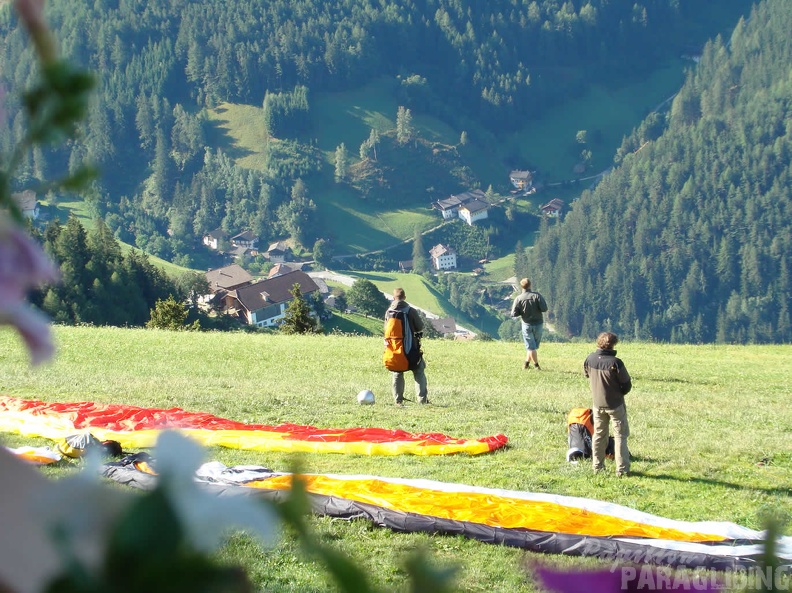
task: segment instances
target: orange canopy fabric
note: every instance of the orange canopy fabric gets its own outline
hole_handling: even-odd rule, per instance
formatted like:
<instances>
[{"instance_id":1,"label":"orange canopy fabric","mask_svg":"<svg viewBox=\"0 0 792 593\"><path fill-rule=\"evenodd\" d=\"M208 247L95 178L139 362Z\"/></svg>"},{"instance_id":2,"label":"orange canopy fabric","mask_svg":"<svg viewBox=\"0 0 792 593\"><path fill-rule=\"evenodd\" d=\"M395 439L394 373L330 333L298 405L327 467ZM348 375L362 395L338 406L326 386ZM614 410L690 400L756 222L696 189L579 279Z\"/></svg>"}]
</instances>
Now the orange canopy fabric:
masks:
<instances>
[{"instance_id":1,"label":"orange canopy fabric","mask_svg":"<svg viewBox=\"0 0 792 593\"><path fill-rule=\"evenodd\" d=\"M0 395L0 431L59 440L79 430L88 430L100 440L116 440L125 448L153 448L160 430L177 429L207 446L219 446L249 450L292 452L345 453L372 455L439 455L464 453L472 455L486 453L505 446L509 440L503 433L473 440L456 438L439 433L418 433L378 428L324 428L286 423L274 426L244 423L199 412L191 412L178 408L162 409L113 404L99 404L92 402L50 403L37 400L26 400Z\"/></svg>"}]
</instances>

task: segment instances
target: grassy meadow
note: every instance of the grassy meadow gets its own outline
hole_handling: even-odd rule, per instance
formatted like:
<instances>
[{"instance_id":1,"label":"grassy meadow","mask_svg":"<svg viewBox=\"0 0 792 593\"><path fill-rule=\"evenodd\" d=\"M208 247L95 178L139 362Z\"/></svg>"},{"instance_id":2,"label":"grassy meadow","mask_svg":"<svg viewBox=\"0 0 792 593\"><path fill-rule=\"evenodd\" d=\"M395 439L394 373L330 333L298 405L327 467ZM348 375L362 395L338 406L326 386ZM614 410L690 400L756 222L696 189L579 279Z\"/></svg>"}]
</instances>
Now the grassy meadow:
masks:
<instances>
[{"instance_id":1,"label":"grassy meadow","mask_svg":"<svg viewBox=\"0 0 792 593\"><path fill-rule=\"evenodd\" d=\"M182 333L133 329L56 326L54 330L58 351L53 363L31 369L23 346L12 330L0 330L0 394L49 401L93 401L202 411L241 421L269 424L288 422L326 427L379 427L474 438L503 433L510 439L508 448L483 456L381 457L331 454L303 454L299 458L306 472L351 473L428 479L535 492L546 492L605 500L673 519L730 521L759 530L767 513L791 515L792 457L789 420L792 367L792 346L696 346L625 342L618 350L634 379L634 390L628 397L634 477L617 479L609 462L607 473L594 476L588 464L566 464L566 415L571 408L590 405L589 390L580 368L591 343L545 343L539 352L543 371L522 371L523 348L520 343L425 341L431 407L408 403L404 409L391 405L388 373L381 367L381 338L233 333ZM532 592L536 590L523 564L534 560L570 567L594 566L596 560L533 554L456 537L395 533L363 522L313 518L315 535L361 562L376 584L390 590L406 590L401 561L409 550L422 549L440 566L458 566L457 585L460 591ZM273 550L264 550L243 535L235 535L221 551L221 559L244 564L259 591L333 591L324 572L302 555L296 541L288 534ZM287 471L295 461L293 455L212 448L205 455L228 465L253 464ZM0 437L9 446L49 444L45 440L5 434ZM368 387L377 395L376 405L357 406L355 393ZM57 477L72 470L73 464L42 470Z\"/></svg>"}]
</instances>

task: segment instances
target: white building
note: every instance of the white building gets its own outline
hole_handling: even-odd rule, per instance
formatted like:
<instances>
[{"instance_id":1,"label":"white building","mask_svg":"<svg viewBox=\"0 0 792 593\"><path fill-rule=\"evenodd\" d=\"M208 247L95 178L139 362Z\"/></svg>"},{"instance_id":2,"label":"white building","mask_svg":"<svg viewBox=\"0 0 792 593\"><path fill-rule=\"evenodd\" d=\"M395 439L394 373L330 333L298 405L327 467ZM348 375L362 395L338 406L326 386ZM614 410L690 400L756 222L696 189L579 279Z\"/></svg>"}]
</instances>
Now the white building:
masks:
<instances>
[{"instance_id":1,"label":"white building","mask_svg":"<svg viewBox=\"0 0 792 593\"><path fill-rule=\"evenodd\" d=\"M454 249L449 246L438 244L429 251L433 266L437 270L456 269L457 265L457 255Z\"/></svg>"}]
</instances>

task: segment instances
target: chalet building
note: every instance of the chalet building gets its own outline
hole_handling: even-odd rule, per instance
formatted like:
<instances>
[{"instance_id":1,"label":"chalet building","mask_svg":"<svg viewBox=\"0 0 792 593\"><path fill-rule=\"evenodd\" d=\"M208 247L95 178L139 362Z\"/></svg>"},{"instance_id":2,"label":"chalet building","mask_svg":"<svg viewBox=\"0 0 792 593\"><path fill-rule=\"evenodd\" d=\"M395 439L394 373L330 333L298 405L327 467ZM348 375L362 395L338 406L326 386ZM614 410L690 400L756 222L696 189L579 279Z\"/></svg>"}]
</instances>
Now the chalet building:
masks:
<instances>
[{"instance_id":1,"label":"chalet building","mask_svg":"<svg viewBox=\"0 0 792 593\"><path fill-rule=\"evenodd\" d=\"M486 193L479 189L475 189L461 194L451 196L433 203L433 208L439 211L445 220L458 217L464 220L470 225L477 220L487 218L490 204L486 200Z\"/></svg>"},{"instance_id":2,"label":"chalet building","mask_svg":"<svg viewBox=\"0 0 792 593\"><path fill-rule=\"evenodd\" d=\"M293 252L286 242L281 241L270 244L266 253L267 258L273 263L283 263L291 260L293 256Z\"/></svg>"},{"instance_id":3,"label":"chalet building","mask_svg":"<svg viewBox=\"0 0 792 593\"><path fill-rule=\"evenodd\" d=\"M457 265L457 255L454 249L448 246L438 244L429 251L433 267L437 270L456 269Z\"/></svg>"},{"instance_id":4,"label":"chalet building","mask_svg":"<svg viewBox=\"0 0 792 593\"><path fill-rule=\"evenodd\" d=\"M36 220L39 218L40 210L40 206L36 194L33 190L25 190L18 193L13 193L12 197L16 203L24 217L31 220Z\"/></svg>"},{"instance_id":5,"label":"chalet building","mask_svg":"<svg viewBox=\"0 0 792 593\"><path fill-rule=\"evenodd\" d=\"M302 271L293 271L288 273L253 283L229 292L226 297L226 309L228 313L237 315L242 322L259 327L275 327L282 321L289 303L293 298L291 294L292 287L297 284L303 297L319 292L319 288L312 278Z\"/></svg>"},{"instance_id":6,"label":"chalet building","mask_svg":"<svg viewBox=\"0 0 792 593\"><path fill-rule=\"evenodd\" d=\"M222 241L223 241L228 237L228 233L221 229L217 229L210 232L203 236L202 243L211 249L215 250L219 250Z\"/></svg>"},{"instance_id":7,"label":"chalet building","mask_svg":"<svg viewBox=\"0 0 792 593\"><path fill-rule=\"evenodd\" d=\"M531 172L527 170L512 170L509 176L511 184L518 190L528 190L532 187L533 181Z\"/></svg>"},{"instance_id":8,"label":"chalet building","mask_svg":"<svg viewBox=\"0 0 792 593\"><path fill-rule=\"evenodd\" d=\"M248 230L231 237L230 244L236 247L244 247L253 250L257 249L258 243L258 237L255 236L253 232Z\"/></svg>"},{"instance_id":9,"label":"chalet building","mask_svg":"<svg viewBox=\"0 0 792 593\"><path fill-rule=\"evenodd\" d=\"M294 267L283 263L278 263L273 266L270 270L268 274L268 278L272 278L292 272L297 270L299 268L295 266Z\"/></svg>"},{"instance_id":10,"label":"chalet building","mask_svg":"<svg viewBox=\"0 0 792 593\"><path fill-rule=\"evenodd\" d=\"M447 317L445 318L429 319L429 321L435 330L444 337L454 336L457 330L457 326L453 317Z\"/></svg>"},{"instance_id":11,"label":"chalet building","mask_svg":"<svg viewBox=\"0 0 792 593\"><path fill-rule=\"evenodd\" d=\"M540 207L540 211L545 215L551 217L558 217L564 205L563 201L557 198L554 198L549 202L545 204Z\"/></svg>"}]
</instances>

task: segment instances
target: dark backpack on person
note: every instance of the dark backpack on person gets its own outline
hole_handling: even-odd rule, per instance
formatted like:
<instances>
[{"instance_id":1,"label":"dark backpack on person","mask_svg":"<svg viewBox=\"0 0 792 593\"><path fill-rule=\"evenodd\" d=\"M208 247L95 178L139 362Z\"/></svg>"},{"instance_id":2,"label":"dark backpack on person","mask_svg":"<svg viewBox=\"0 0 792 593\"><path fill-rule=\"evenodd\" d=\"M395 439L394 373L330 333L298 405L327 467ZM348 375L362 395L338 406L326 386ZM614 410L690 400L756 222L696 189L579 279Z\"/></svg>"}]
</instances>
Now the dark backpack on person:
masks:
<instances>
[{"instance_id":1,"label":"dark backpack on person","mask_svg":"<svg viewBox=\"0 0 792 593\"><path fill-rule=\"evenodd\" d=\"M408 317L409 307L402 309L388 309L385 315L383 364L389 371L402 372L416 368L421 358L421 352L419 340L413 334Z\"/></svg>"}]
</instances>

